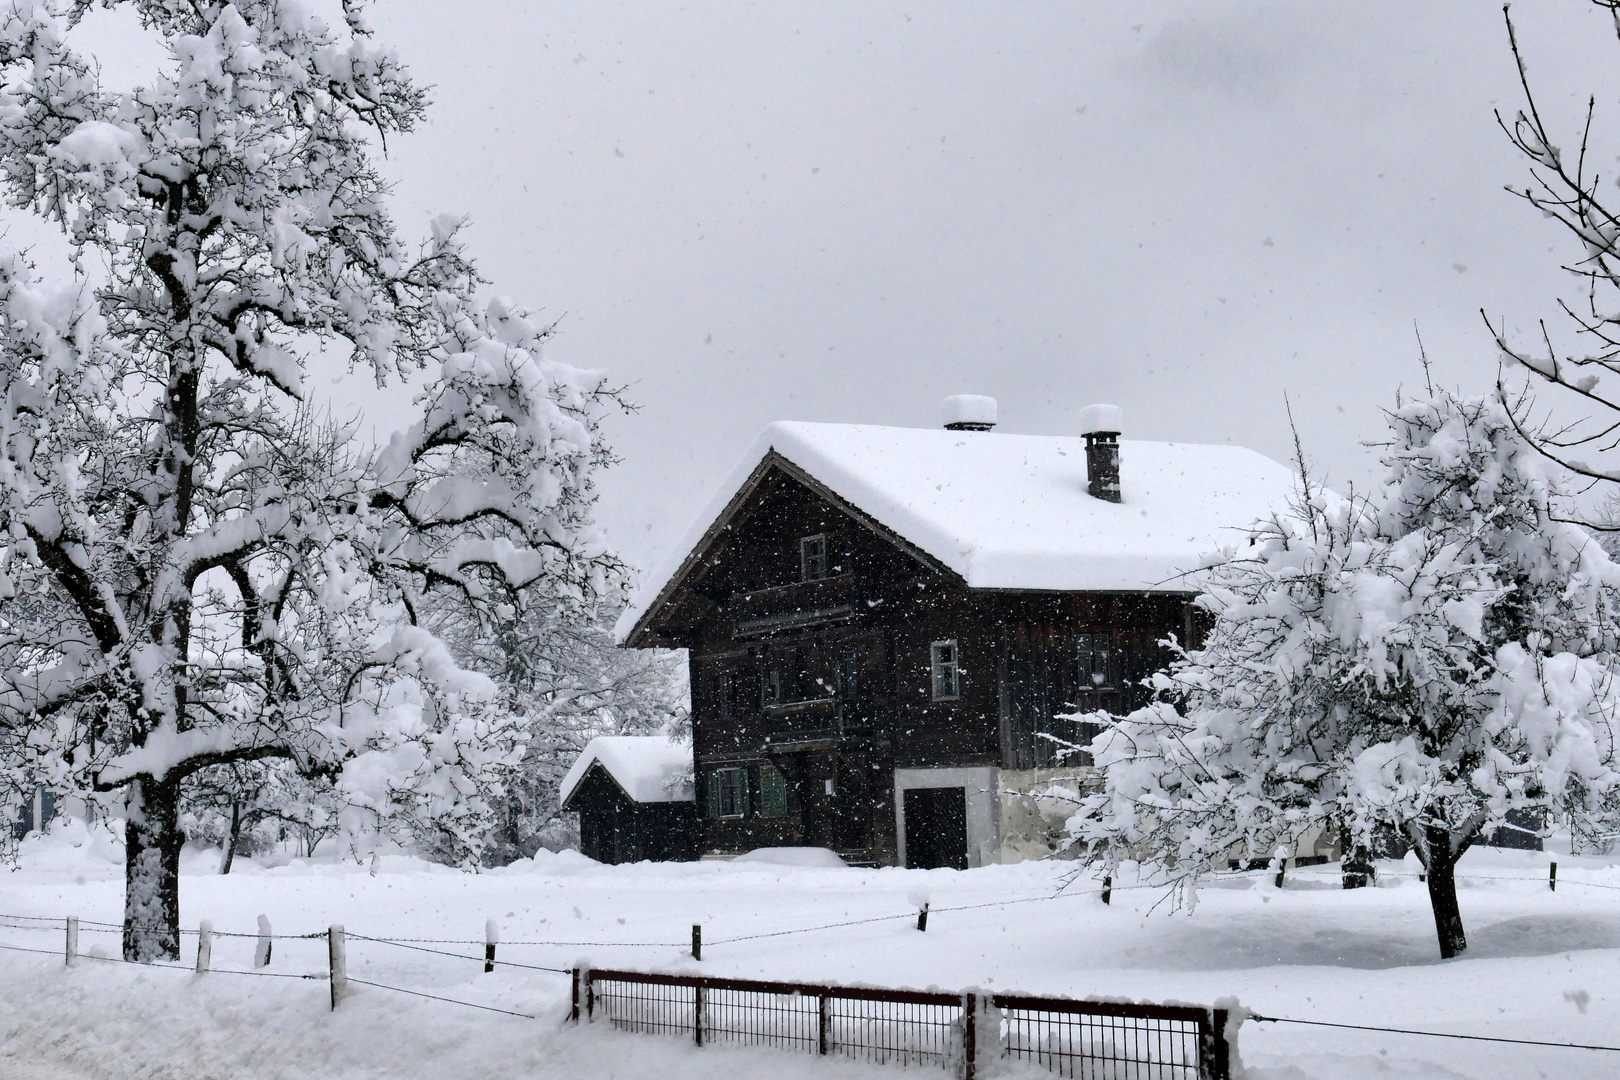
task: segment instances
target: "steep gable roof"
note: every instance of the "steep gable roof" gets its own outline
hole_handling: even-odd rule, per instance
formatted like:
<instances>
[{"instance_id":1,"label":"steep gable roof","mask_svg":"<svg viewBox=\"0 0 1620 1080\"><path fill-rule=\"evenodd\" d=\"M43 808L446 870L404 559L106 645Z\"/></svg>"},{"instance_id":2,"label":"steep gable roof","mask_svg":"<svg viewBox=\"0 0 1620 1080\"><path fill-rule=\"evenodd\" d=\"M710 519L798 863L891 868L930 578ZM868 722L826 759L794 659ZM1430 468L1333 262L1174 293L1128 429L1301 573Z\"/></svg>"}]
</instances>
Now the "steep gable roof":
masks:
<instances>
[{"instance_id":1,"label":"steep gable roof","mask_svg":"<svg viewBox=\"0 0 1620 1080\"><path fill-rule=\"evenodd\" d=\"M572 795L593 765L599 765L630 799L639 803L654 803L692 801L694 797L692 784L693 752L689 742L680 742L664 735L641 736L600 736L592 739L564 776L559 789L559 802L565 810Z\"/></svg>"},{"instance_id":2,"label":"steep gable roof","mask_svg":"<svg viewBox=\"0 0 1620 1080\"><path fill-rule=\"evenodd\" d=\"M1065 591L1196 591L1185 575L1206 564L1208 555L1239 540L1246 525L1286 505L1295 487L1291 470L1243 447L1133 441L1120 441L1122 503L1107 502L1088 495L1084 438L838 424L778 423L769 425L664 566L649 576L616 627L621 642L628 640L685 576L765 461L775 455L854 509L962 579L969 588Z\"/></svg>"}]
</instances>

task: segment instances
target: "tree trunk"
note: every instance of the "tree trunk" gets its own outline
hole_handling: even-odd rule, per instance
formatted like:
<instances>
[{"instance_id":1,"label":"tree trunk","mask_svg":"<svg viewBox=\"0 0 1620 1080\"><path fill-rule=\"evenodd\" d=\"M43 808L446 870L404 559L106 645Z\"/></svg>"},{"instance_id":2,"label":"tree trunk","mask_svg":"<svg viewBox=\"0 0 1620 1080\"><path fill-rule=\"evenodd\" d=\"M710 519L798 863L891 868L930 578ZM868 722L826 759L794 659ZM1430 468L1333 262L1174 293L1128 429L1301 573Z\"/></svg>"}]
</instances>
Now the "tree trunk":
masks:
<instances>
[{"instance_id":1,"label":"tree trunk","mask_svg":"<svg viewBox=\"0 0 1620 1080\"><path fill-rule=\"evenodd\" d=\"M1372 846L1360 839L1347 821L1340 821L1337 826L1337 833L1343 845L1341 861L1342 886L1345 890L1367 887L1376 883L1376 870Z\"/></svg>"},{"instance_id":2,"label":"tree trunk","mask_svg":"<svg viewBox=\"0 0 1620 1080\"><path fill-rule=\"evenodd\" d=\"M1428 835L1428 851L1426 860L1427 886L1434 915L1441 957L1449 959L1461 954L1467 946L1455 885L1455 871L1458 855L1452 852L1450 832L1430 828Z\"/></svg>"},{"instance_id":3,"label":"tree trunk","mask_svg":"<svg viewBox=\"0 0 1620 1080\"><path fill-rule=\"evenodd\" d=\"M126 896L123 936L123 956L126 961L145 962L179 959L179 865L183 836L178 825L179 782L140 777L130 782L126 803Z\"/></svg>"},{"instance_id":4,"label":"tree trunk","mask_svg":"<svg viewBox=\"0 0 1620 1080\"><path fill-rule=\"evenodd\" d=\"M1342 887L1347 890L1367 887L1376 883L1376 869L1373 859L1371 849L1364 846L1347 846L1342 857Z\"/></svg>"},{"instance_id":5,"label":"tree trunk","mask_svg":"<svg viewBox=\"0 0 1620 1080\"><path fill-rule=\"evenodd\" d=\"M241 802L233 798L231 806L231 824L221 863L220 873L224 875L230 872L235 853L240 839L241 827Z\"/></svg>"}]
</instances>

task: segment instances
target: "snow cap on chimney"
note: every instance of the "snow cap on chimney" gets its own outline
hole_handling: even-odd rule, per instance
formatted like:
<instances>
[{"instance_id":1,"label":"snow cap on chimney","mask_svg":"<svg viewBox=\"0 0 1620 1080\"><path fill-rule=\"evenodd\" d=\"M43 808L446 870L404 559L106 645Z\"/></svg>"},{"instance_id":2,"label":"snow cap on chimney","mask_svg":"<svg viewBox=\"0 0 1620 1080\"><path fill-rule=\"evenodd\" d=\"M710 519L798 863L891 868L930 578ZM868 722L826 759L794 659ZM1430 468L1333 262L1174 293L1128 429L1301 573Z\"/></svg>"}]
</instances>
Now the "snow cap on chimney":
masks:
<instances>
[{"instance_id":1,"label":"snow cap on chimney","mask_svg":"<svg viewBox=\"0 0 1620 1080\"><path fill-rule=\"evenodd\" d=\"M1122 430L1122 411L1117 405L1093 404L1081 410L1081 432L1085 436L1089 495L1105 501L1122 502L1118 437Z\"/></svg>"},{"instance_id":2,"label":"snow cap on chimney","mask_svg":"<svg viewBox=\"0 0 1620 1080\"><path fill-rule=\"evenodd\" d=\"M988 431L997 424L997 403L994 398L980 395L953 395L943 400L944 428L951 430Z\"/></svg>"},{"instance_id":3,"label":"snow cap on chimney","mask_svg":"<svg viewBox=\"0 0 1620 1080\"><path fill-rule=\"evenodd\" d=\"M1108 404L1094 404L1086 407L1080 412L1081 434L1089 436L1095 434L1111 434L1117 436L1122 432L1122 411L1119 406Z\"/></svg>"}]
</instances>

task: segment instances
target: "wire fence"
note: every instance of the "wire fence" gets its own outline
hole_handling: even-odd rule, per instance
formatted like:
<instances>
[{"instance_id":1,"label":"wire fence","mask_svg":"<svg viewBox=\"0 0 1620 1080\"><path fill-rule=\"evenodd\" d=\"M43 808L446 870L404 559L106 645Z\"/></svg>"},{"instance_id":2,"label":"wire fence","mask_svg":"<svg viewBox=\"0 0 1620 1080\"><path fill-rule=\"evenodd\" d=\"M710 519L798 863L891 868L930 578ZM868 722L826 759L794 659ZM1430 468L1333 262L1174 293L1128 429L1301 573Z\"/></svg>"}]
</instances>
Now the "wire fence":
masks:
<instances>
[{"instance_id":1,"label":"wire fence","mask_svg":"<svg viewBox=\"0 0 1620 1080\"><path fill-rule=\"evenodd\" d=\"M690 941L539 939L497 942L492 922L484 938L393 937L345 932L340 928L297 934L273 934L262 917L259 932L215 930L205 924L179 932L196 943L199 963L159 962L142 966L228 975L332 982L334 1009L349 983L519 1018L534 1019L537 1014L347 975L340 954L349 940L466 963L483 964L485 973L501 968L579 978L579 969L496 955L511 948L649 948L690 950L699 959L699 926ZM834 1030L834 1045L872 1055L865 1060L944 1064L962 1061L960 1050L941 1050L940 1032L961 1030L962 1018L924 1020L903 1015L902 1001L885 1004L902 1011L884 1016L877 1007L833 1005L832 1024L818 1011L813 1017L804 994L789 1003L778 991L713 987L714 995L701 1002L705 1018L699 1026L711 1042L759 1042L806 1045ZM1148 1078L1202 1077L1203 1073L1186 1071L1208 1051L1192 1028L1136 1027L1129 1018L1101 1013L1078 1020L1074 1013L1046 1014L1028 1003L1045 999L1024 999L998 1013L997 1045L1009 1056L1042 1065L1060 1076L1112 1075ZM930 916L1089 897L1110 901L1111 893L1164 888L1162 883L1115 884L1106 877L1098 888L1076 888L1072 879L1055 892L976 903L923 908L899 913L720 937L706 942L711 947L915 919L922 930ZM2 951L108 963L125 963L124 957L77 950L78 934L123 936L121 924L87 919L0 913L0 931L23 935L26 942L0 942ZM1506 1044L1620 1053L1615 1046L1419 1030L1346 1022L1252 1015L1253 1021ZM698 1008L698 991L642 990L622 1002L630 1010L612 1021L633 1030L656 1030L660 1017ZM321 971L268 971L271 942L323 942L335 960ZM1538 874L1458 874L1455 880L1620 891L1620 885L1557 877L1555 862L1545 877ZM254 969L212 966L208 952L215 938L257 940ZM1313 865L1289 870L1284 880L1329 880L1339 873ZM1272 878L1276 867L1219 873L1217 879ZM1109 1056L1113 1073L1085 1072L1100 1046ZM1378 879L1421 879L1417 871L1380 869ZM896 1023L935 1035L888 1038ZM61 947L35 947L66 933ZM464 952L434 946L473 947Z\"/></svg>"},{"instance_id":2,"label":"wire fence","mask_svg":"<svg viewBox=\"0 0 1620 1080\"><path fill-rule=\"evenodd\" d=\"M1025 1062L1063 1077L1125 1077L1134 1080L1196 1080L1224 1076L1226 1018L1217 1010L1006 995L961 995L778 983L558 967L498 957L492 926L485 939L397 938L345 933L342 928L296 934L213 931L205 925L182 931L197 940L198 963L142 963L144 968L331 983L334 1009L352 984L521 1019L539 1019L538 1014L346 974L345 943L357 941L484 966L485 973L503 967L571 977L577 1017L582 983L587 1014L599 1008L612 1025L626 1030L688 1035L702 1044L731 1043L807 1049L878 1063L936 1065L970 1076L973 1061L987 1053ZM0 930L66 938L61 948L42 947L49 938L35 935L33 944L0 942L0 951L113 964L132 963L121 957L76 950L78 933L123 934L117 924L56 916L0 914ZM1452 1032L1248 1013L1252 1021L1515 1046L1620 1053L1620 1046ZM324 971L267 971L270 941L314 942L324 939L332 962ZM252 970L211 965L209 952L214 938L259 939L261 960ZM719 944L915 917L908 913L721 939ZM939 914L1101 893L1106 890L1064 890L1055 894L932 909ZM687 942L506 942L510 946L577 945L685 947ZM1545 879L1523 875L1459 875L1459 879L1541 885ZM484 946L483 956L431 947L427 943ZM1562 883L1614 890L1617 886L1567 879ZM1385 872L1384 877L1416 877L1410 872Z\"/></svg>"},{"instance_id":3,"label":"wire fence","mask_svg":"<svg viewBox=\"0 0 1620 1080\"><path fill-rule=\"evenodd\" d=\"M1223 1009L966 992L917 991L591 969L575 974L574 1019L601 1020L623 1031L683 1037L701 1046L725 1043L772 1047L878 1064L943 1068L970 1080L994 1062L1010 1058L1064 1077L1134 1080L1229 1080L1228 1013Z\"/></svg>"}]
</instances>

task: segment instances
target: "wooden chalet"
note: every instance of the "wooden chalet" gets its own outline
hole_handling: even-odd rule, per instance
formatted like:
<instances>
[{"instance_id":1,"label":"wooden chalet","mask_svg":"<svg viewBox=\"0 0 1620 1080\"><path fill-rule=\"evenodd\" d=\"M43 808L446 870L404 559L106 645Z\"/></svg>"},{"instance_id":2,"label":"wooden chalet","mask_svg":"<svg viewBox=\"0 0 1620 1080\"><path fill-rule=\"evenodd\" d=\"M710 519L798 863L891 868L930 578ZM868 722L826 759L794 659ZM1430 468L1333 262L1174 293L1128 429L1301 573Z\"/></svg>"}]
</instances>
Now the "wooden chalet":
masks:
<instances>
[{"instance_id":1,"label":"wooden chalet","mask_svg":"<svg viewBox=\"0 0 1620 1080\"><path fill-rule=\"evenodd\" d=\"M995 433L991 398L949 398L944 429L796 423L772 424L682 545L677 558L649 580L618 626L627 647L686 648L690 659L698 847L706 855L731 855L761 847L820 846L861 864L967 867L1050 852L1070 809L1043 805L1038 793L1086 764L1059 761L1049 732L1074 740L1089 736L1056 714L1097 708L1125 711L1143 700L1137 681L1164 662L1163 638L1198 639L1202 625L1190 572L1210 550L1241 541L1242 527L1286 501L1293 486L1291 471L1245 448L1119 441L1119 409L1093 405L1076 437L1035 437Z\"/></svg>"}]
</instances>

